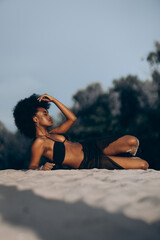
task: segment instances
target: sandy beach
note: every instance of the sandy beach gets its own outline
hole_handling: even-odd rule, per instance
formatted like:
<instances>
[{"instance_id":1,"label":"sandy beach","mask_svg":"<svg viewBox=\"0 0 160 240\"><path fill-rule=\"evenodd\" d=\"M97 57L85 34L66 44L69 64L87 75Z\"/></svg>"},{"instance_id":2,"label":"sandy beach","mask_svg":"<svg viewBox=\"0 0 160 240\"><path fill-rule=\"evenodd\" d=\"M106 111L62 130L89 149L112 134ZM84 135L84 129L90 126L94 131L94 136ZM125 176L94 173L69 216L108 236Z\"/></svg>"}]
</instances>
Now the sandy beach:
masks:
<instances>
[{"instance_id":1,"label":"sandy beach","mask_svg":"<svg viewBox=\"0 0 160 240\"><path fill-rule=\"evenodd\" d=\"M119 237L126 240L131 239L159 240L160 236L160 193L159 189L160 183L160 172L152 169L144 170L117 170L93 169L91 170L66 170L44 171L38 171L6 170L0 171L0 235L2 240L28 240L53 239L57 240L62 239L116 239Z\"/></svg>"}]
</instances>

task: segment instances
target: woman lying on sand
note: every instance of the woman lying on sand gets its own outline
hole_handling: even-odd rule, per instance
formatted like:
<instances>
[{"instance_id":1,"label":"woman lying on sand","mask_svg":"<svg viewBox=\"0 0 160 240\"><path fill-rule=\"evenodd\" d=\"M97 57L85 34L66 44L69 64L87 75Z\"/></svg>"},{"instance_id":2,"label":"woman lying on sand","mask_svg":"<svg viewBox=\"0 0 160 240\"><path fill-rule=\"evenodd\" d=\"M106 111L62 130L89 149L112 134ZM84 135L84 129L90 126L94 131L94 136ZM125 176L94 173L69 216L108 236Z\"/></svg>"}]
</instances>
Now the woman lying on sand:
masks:
<instances>
[{"instance_id":1,"label":"woman lying on sand","mask_svg":"<svg viewBox=\"0 0 160 240\"><path fill-rule=\"evenodd\" d=\"M138 148L139 142L136 137L128 135L121 137L115 141L105 138L93 141L86 141L81 143L68 141L62 134L65 134L71 127L76 120L76 117L69 109L56 99L46 94L40 96L33 94L33 95L18 102L14 109L14 114L15 122L19 130L25 135L35 139L31 148L31 160L29 165L29 169L50 170L56 165L63 166L67 166L74 169L89 169L94 168L117 169L147 169L149 166L147 162L135 156ZM50 131L47 131L47 128L52 126L53 123L48 111L50 104L49 102L53 102L62 112L66 116L66 121L59 126L54 128ZM44 165L40 166L40 160L42 156L46 157L48 160Z\"/></svg>"}]
</instances>

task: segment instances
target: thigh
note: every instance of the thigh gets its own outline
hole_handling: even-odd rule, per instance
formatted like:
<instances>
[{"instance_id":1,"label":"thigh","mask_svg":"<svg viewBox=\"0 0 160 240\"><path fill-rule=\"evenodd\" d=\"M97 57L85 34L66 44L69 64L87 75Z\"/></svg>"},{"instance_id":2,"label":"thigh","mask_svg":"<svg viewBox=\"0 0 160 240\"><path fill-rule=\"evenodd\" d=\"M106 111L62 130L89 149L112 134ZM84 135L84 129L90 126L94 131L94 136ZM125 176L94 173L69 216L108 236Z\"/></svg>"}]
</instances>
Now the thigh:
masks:
<instances>
[{"instance_id":1,"label":"thigh","mask_svg":"<svg viewBox=\"0 0 160 240\"><path fill-rule=\"evenodd\" d=\"M103 153L106 155L113 155L113 156L118 154L121 153L126 152L128 148L128 143L127 141L130 136L126 135L127 136L123 136L110 143L110 144L103 149Z\"/></svg>"}]
</instances>

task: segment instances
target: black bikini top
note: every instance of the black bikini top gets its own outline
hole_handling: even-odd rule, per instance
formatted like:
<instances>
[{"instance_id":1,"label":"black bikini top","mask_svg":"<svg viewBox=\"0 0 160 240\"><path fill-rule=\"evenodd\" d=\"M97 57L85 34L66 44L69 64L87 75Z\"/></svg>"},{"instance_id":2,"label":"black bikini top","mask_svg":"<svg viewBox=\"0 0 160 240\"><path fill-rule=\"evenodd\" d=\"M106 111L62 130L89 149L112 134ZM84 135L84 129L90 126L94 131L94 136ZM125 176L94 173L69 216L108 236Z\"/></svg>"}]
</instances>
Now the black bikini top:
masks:
<instances>
[{"instance_id":1,"label":"black bikini top","mask_svg":"<svg viewBox=\"0 0 160 240\"><path fill-rule=\"evenodd\" d=\"M54 144L53 153L53 162L59 165L61 165L64 160L65 156L65 147L64 143L66 140L66 139L62 142L56 141L54 140L50 137L46 135L42 135L44 136L51 140L55 142ZM36 137L40 137L42 136L38 136Z\"/></svg>"}]
</instances>

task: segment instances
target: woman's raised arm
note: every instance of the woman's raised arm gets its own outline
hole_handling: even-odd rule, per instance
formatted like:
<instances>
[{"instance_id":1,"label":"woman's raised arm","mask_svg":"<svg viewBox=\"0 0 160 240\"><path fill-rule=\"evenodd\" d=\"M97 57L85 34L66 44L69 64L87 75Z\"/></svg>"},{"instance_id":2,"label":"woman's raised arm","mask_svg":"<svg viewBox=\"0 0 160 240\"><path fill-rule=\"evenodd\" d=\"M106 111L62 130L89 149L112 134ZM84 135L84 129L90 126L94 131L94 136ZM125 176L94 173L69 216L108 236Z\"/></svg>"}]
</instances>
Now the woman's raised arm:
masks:
<instances>
[{"instance_id":1,"label":"woman's raised arm","mask_svg":"<svg viewBox=\"0 0 160 240\"><path fill-rule=\"evenodd\" d=\"M59 101L53 97L49 96L48 94L44 94L37 99L40 101L45 101L52 102L60 109L67 119L66 121L59 126L54 128L49 132L51 133L66 133L71 127L76 120L77 119L75 115L63 104Z\"/></svg>"}]
</instances>

